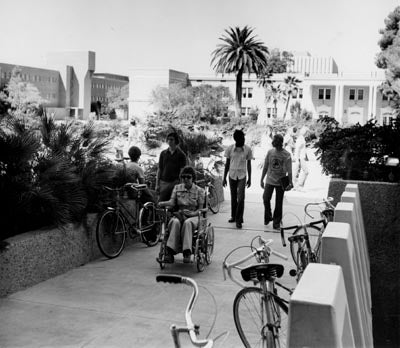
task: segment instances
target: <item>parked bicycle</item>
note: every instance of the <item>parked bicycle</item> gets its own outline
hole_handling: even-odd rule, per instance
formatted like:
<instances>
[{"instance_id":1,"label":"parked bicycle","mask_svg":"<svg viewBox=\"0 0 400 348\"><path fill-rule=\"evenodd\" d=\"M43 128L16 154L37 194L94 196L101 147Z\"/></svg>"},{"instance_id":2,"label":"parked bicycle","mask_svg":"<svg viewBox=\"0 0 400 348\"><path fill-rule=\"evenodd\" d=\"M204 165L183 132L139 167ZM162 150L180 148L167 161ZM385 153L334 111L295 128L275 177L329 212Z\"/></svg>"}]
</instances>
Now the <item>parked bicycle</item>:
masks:
<instances>
[{"instance_id":1,"label":"parked bicycle","mask_svg":"<svg viewBox=\"0 0 400 348\"><path fill-rule=\"evenodd\" d=\"M208 333L204 339L199 338L200 332L200 326L193 323L192 316L193 309L198 297L198 286L195 280L191 278L178 275L168 274L156 276L156 282L165 282L175 284L184 284L190 286L192 289L192 294L185 311L185 317L186 325L179 327L173 324L170 329L174 345L175 348L181 348L180 338L180 334L184 333L188 334L191 342L195 347L201 347L210 348L214 346L215 341L223 337L225 338L221 343L225 340L229 332L224 332L213 339L208 338L211 333L216 321L217 311L215 311L214 320ZM211 294L214 304L214 308L217 309L217 305L214 297Z\"/></svg>"},{"instance_id":2,"label":"parked bicycle","mask_svg":"<svg viewBox=\"0 0 400 348\"><path fill-rule=\"evenodd\" d=\"M198 180L196 181L196 185L197 185L205 189L205 191L206 203L208 208L212 213L216 214L219 212L220 206L220 201L215 187L212 183L213 180L211 176L205 172L204 173L204 179Z\"/></svg>"},{"instance_id":3,"label":"parked bicycle","mask_svg":"<svg viewBox=\"0 0 400 348\"><path fill-rule=\"evenodd\" d=\"M147 186L144 184L128 183L123 186L117 188L103 187L106 191L114 195L111 202L99 216L96 231L96 238L98 246L102 254L108 258L114 258L120 255L125 245L127 236L133 239L137 237L148 246L155 246L159 241L161 230L161 222L153 202L148 202L143 206L140 202L140 198L143 191ZM129 188L134 197L133 209L129 206L126 197L126 193Z\"/></svg>"},{"instance_id":4,"label":"parked bicycle","mask_svg":"<svg viewBox=\"0 0 400 348\"><path fill-rule=\"evenodd\" d=\"M304 224L294 225L280 228L282 244L286 248L286 243L284 233L287 231L295 230L288 239L290 244L290 251L297 268L296 270L291 270L290 273L293 276L297 276L297 280L299 280L305 269L310 262L315 263L319 262L320 256L320 251L322 235L328 222L333 221L334 213L334 206L330 203L333 199L331 196L321 202L314 202L306 204L304 208L304 211L307 216L314 218L308 209L312 206L316 206L319 207L318 212L320 216L320 219L316 221L312 221Z\"/></svg>"},{"instance_id":5,"label":"parked bicycle","mask_svg":"<svg viewBox=\"0 0 400 348\"><path fill-rule=\"evenodd\" d=\"M235 325L239 335L245 347L264 347L273 348L286 346L287 319L288 313L288 300L279 296L277 286L286 291L288 296L292 295L292 291L275 280L283 276L284 270L284 266L280 264L275 264L269 263L271 254L275 255L287 261L286 256L275 251L271 248L272 240L265 240L258 235L252 242L250 247L252 251L247 255L236 261L231 263L227 263L227 258L240 248L236 248L229 253L225 258L223 262L223 269L224 279L226 279L226 272L232 281L242 287L235 297L233 305L233 312ZM232 273L232 269L236 269L240 270L242 279L247 282L251 281L257 286L249 287L244 283L236 278ZM254 258L257 263L246 267L241 267L241 265ZM260 246L257 248L252 245L254 240L258 240Z\"/></svg>"}]
</instances>

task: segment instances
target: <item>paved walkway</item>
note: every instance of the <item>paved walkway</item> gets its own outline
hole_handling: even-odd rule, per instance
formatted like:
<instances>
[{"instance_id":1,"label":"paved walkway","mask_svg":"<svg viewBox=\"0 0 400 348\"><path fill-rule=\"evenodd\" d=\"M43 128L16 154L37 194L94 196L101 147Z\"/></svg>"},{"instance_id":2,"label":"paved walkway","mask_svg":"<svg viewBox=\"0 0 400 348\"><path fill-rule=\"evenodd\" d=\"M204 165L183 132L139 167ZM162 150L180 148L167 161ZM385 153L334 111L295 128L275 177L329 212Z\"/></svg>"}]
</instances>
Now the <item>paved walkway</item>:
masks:
<instances>
[{"instance_id":1,"label":"paved walkway","mask_svg":"<svg viewBox=\"0 0 400 348\"><path fill-rule=\"evenodd\" d=\"M202 273L197 273L195 265L183 264L179 255L176 263L161 271L155 260L158 248L149 248L140 243L134 243L127 247L119 258L108 260L102 258L9 296L0 300L0 347L172 347L169 328L172 323L182 324L185 305L190 295L190 289L182 285L159 284L154 281L157 273L176 273L192 277L202 286L206 287L214 296L217 302L218 316L212 337L226 330L231 331L223 347L242 347L241 343L235 329L232 313L233 299L239 288L228 280L223 280L221 265L224 257L230 250L240 245L248 245L253 237L259 235L274 240L273 248L289 256L289 250L281 245L279 235L265 229L263 225L263 207L261 199L262 192L259 186L260 173L255 169L253 177L253 186L246 192L246 203L243 230L236 230L233 224L228 223L230 208L229 193L225 190L226 199L219 214L209 216L216 232L214 256L212 264ZM326 197L328 179L321 175L317 162L310 162L311 172L306 188L307 192L288 192L285 197L284 208L285 215L284 222L288 223L294 216L303 217L302 209L305 203ZM195 322L201 324L201 333L206 334L213 319L214 309L210 296L204 288L200 288L200 295L193 317ZM295 266L291 260L285 261L273 257L271 261L284 264L286 271L282 282L292 288L295 284L294 279L289 276L287 271Z\"/></svg>"}]
</instances>

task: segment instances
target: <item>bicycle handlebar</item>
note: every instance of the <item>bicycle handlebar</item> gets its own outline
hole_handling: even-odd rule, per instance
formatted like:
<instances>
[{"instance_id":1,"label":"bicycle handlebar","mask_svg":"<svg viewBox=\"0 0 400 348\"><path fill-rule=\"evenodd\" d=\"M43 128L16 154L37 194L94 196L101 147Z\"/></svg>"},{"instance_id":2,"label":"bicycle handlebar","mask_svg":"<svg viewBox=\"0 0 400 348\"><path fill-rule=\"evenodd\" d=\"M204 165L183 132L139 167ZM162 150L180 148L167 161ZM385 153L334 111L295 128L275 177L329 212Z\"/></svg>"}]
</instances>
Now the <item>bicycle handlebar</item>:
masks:
<instances>
[{"instance_id":1,"label":"bicycle handlebar","mask_svg":"<svg viewBox=\"0 0 400 348\"><path fill-rule=\"evenodd\" d=\"M304 210L305 214L310 217L313 218L313 216L312 215L307 212L309 206L315 205L319 206L318 205L324 204L329 208L334 208L334 206L329 202L333 201L333 197L328 197L325 199L324 197L322 202L317 202L309 203L305 205Z\"/></svg>"},{"instance_id":2,"label":"bicycle handlebar","mask_svg":"<svg viewBox=\"0 0 400 348\"><path fill-rule=\"evenodd\" d=\"M191 340L192 344L198 347L212 347L213 343L212 339L197 339L198 330L198 326L194 325L191 314L198 296L198 287L196 281L189 277L184 277L179 275L171 274L166 274L162 275L156 275L156 282L165 282L175 284L185 284L191 287L193 292L186 308L185 313L186 327L179 328L172 324L171 330L174 342L179 342L178 338L179 332L188 332Z\"/></svg>"}]
</instances>

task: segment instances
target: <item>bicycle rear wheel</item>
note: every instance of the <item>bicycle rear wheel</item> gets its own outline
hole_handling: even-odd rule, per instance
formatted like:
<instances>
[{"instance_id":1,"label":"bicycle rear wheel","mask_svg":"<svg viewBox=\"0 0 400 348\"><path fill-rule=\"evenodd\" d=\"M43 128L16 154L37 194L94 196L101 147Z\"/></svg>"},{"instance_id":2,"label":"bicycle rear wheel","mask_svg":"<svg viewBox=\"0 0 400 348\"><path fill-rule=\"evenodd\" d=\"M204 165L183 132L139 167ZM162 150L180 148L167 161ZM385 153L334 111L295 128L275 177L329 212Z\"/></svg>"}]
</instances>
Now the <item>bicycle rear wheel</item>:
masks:
<instances>
[{"instance_id":1,"label":"bicycle rear wheel","mask_svg":"<svg viewBox=\"0 0 400 348\"><path fill-rule=\"evenodd\" d=\"M127 231L125 222L121 215L115 211L109 210L103 213L100 217L97 224L96 233L96 238L98 246L102 254L108 258L114 258L120 255L124 247L126 239Z\"/></svg>"},{"instance_id":2,"label":"bicycle rear wheel","mask_svg":"<svg viewBox=\"0 0 400 348\"><path fill-rule=\"evenodd\" d=\"M294 235L304 234L308 234L309 241L311 248L311 250L315 250L318 247L321 236L322 233L320 229L314 226L308 226L306 231L304 227L301 227L297 228L293 234ZM307 249L305 240L301 243L291 243L290 246L292 257L297 266L297 261L296 263L297 258L298 250L303 247Z\"/></svg>"},{"instance_id":3,"label":"bicycle rear wheel","mask_svg":"<svg viewBox=\"0 0 400 348\"><path fill-rule=\"evenodd\" d=\"M237 331L243 343L246 348L255 347L266 347L270 348L281 347L286 347L287 325L287 306L283 306L276 296L270 295L268 301L265 297L261 289L254 287L241 289L235 298L233 308L234 319ZM268 323L268 316L271 318ZM266 314L268 310L270 315Z\"/></svg>"},{"instance_id":4,"label":"bicycle rear wheel","mask_svg":"<svg viewBox=\"0 0 400 348\"><path fill-rule=\"evenodd\" d=\"M161 226L160 222L156 220L156 210L154 204L147 204L140 210L139 217L139 228L141 235L142 240L148 247L154 246L157 244L160 238L161 230Z\"/></svg>"},{"instance_id":5,"label":"bicycle rear wheel","mask_svg":"<svg viewBox=\"0 0 400 348\"><path fill-rule=\"evenodd\" d=\"M209 186L208 197L208 206L211 212L215 213L216 215L219 211L220 207L220 203L218 195L216 190L214 186L212 185Z\"/></svg>"}]
</instances>

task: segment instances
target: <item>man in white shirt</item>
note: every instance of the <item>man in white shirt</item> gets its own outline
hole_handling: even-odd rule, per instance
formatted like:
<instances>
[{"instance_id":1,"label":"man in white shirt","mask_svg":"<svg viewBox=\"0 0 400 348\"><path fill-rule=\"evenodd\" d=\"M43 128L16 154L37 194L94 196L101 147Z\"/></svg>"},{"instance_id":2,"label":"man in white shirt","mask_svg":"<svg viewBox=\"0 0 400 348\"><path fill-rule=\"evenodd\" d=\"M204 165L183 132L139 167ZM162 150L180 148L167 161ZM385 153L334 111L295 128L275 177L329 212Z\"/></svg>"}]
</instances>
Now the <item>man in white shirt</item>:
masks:
<instances>
[{"instance_id":1,"label":"man in white shirt","mask_svg":"<svg viewBox=\"0 0 400 348\"><path fill-rule=\"evenodd\" d=\"M242 130L236 130L233 135L235 142L235 144L229 146L225 152L226 161L224 173L223 184L224 188L227 184L226 178L229 171L229 183L231 198L231 217L228 222L236 222L236 227L240 229L243 223L244 204L245 200L245 188L251 186L251 161L253 158L252 149L247 145L245 145L245 136Z\"/></svg>"},{"instance_id":2,"label":"man in white shirt","mask_svg":"<svg viewBox=\"0 0 400 348\"><path fill-rule=\"evenodd\" d=\"M308 159L306 151L306 145L305 136L308 130L307 126L303 126L300 130L296 142L295 146L294 159L293 178L295 182L294 186L295 190L302 191L304 190L305 181L309 173L308 164Z\"/></svg>"}]
</instances>

